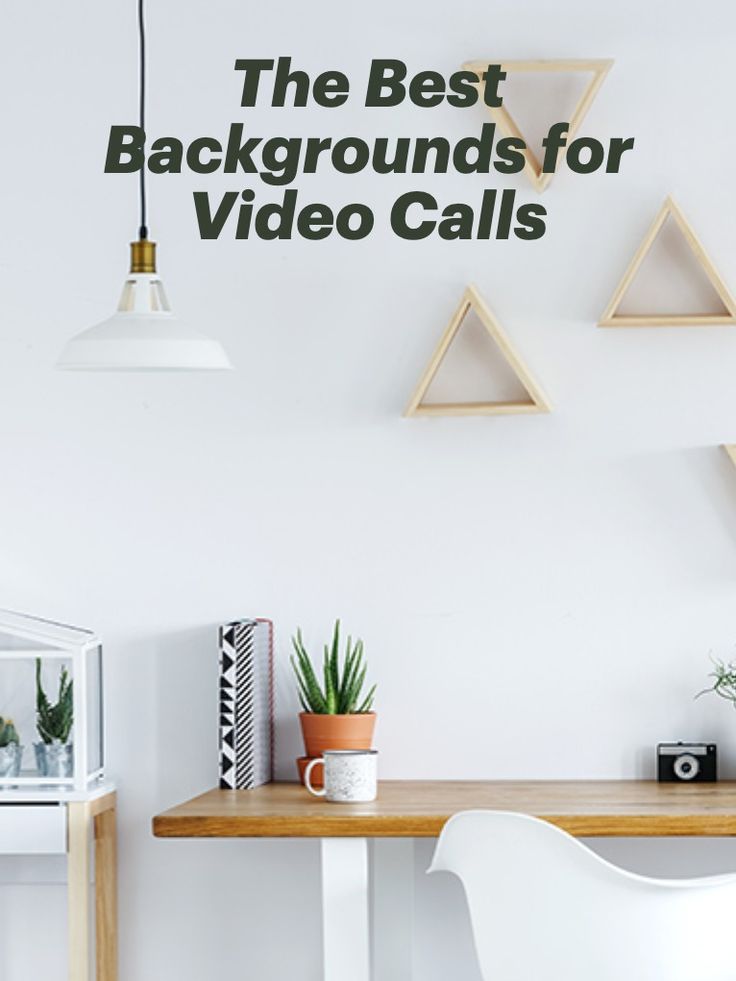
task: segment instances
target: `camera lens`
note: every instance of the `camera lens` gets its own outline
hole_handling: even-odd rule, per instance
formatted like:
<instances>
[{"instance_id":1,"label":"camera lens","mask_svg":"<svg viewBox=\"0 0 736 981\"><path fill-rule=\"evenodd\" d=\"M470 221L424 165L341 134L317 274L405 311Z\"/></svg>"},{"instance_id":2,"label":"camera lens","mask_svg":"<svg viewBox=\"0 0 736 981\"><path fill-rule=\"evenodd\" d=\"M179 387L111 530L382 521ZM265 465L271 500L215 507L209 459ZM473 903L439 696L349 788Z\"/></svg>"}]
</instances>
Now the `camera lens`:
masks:
<instances>
[{"instance_id":1,"label":"camera lens","mask_svg":"<svg viewBox=\"0 0 736 981\"><path fill-rule=\"evenodd\" d=\"M686 781L694 779L697 775L700 769L700 765L696 757L690 754L684 754L676 758L673 769L675 774L680 780Z\"/></svg>"}]
</instances>

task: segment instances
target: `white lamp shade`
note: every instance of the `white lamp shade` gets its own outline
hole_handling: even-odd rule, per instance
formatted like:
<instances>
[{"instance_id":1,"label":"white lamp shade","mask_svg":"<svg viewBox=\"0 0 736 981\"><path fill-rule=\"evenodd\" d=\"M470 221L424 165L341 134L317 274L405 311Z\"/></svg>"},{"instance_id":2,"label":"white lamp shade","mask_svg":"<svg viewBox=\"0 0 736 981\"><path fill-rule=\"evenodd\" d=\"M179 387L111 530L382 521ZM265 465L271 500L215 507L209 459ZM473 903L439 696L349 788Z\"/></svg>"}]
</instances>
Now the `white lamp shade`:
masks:
<instances>
[{"instance_id":1,"label":"white lamp shade","mask_svg":"<svg viewBox=\"0 0 736 981\"><path fill-rule=\"evenodd\" d=\"M98 371L190 371L227 370L233 366L220 343L182 324L171 311L158 274L136 273L130 275L124 286L118 310L112 317L72 338L65 347L57 364L59 369Z\"/></svg>"}]
</instances>

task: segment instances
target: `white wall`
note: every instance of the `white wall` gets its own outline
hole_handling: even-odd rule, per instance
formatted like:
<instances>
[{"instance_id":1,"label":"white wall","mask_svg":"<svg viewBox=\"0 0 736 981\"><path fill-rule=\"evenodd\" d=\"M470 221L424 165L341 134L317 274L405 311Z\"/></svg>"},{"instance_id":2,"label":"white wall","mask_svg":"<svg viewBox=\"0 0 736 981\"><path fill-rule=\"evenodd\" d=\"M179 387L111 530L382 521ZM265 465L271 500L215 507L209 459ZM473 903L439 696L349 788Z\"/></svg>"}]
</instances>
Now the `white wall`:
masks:
<instances>
[{"instance_id":1,"label":"white wall","mask_svg":"<svg viewBox=\"0 0 736 981\"><path fill-rule=\"evenodd\" d=\"M285 666L289 632L298 624L319 640L336 614L364 637L380 689L378 743L384 777L651 777L653 744L675 737L718 739L726 773L736 773L736 719L727 705L691 699L708 668L707 652L732 653L736 542L736 473L717 445L736 440L733 330L604 331L593 325L664 194L674 192L725 274L736 283L731 166L735 153L731 58L736 32L732 3L640 2L427 0L266 4L150 2L151 135L220 135L231 121L245 120L255 133L466 135L482 122L482 110L361 111L359 99L340 110L240 111L235 57L288 55L311 71L340 67L359 88L371 57L402 57L413 67L448 71L472 57L616 57L616 63L589 117L589 133L637 137L620 176L559 174L545 196L550 229L540 242L403 243L385 230L389 203L404 190L427 186L443 201L476 201L487 183L482 177L339 177L327 172L296 182L303 200L369 201L379 216L377 231L363 243L199 242L190 195L193 188L242 189L241 177L151 179L151 225L167 287L179 313L223 340L239 369L226 377L63 375L51 367L66 338L107 315L117 298L136 224L134 178L102 174L108 127L135 119L135 4L41 1L5 6L0 41L2 112L0 283L0 597L5 605L96 627L106 639L109 761L120 784L122 975L127 981L245 975L265 980L319 976L317 855L314 843L160 843L149 834L152 814L216 782L214 624L237 615L271 615L279 628L279 772L290 777L298 746L293 692ZM404 421L401 410L464 285L475 280L551 395L551 416ZM63 978L62 887L1 887L0 978ZM421 979L476 978L453 885L420 880ZM670 873L736 869L736 850L727 842L616 843L600 846L627 865ZM523 202L536 196L521 177L509 180ZM39 920L50 945L34 943Z\"/></svg>"}]
</instances>

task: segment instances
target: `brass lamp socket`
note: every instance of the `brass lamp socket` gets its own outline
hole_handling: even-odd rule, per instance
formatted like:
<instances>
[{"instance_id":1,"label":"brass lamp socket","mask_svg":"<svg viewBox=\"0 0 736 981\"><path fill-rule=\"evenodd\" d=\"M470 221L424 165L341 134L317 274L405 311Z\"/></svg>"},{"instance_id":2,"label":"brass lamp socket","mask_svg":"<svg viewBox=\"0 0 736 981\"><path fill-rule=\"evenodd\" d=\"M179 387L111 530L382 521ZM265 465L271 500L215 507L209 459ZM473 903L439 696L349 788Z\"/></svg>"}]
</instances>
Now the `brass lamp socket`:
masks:
<instances>
[{"instance_id":1,"label":"brass lamp socket","mask_svg":"<svg viewBox=\"0 0 736 981\"><path fill-rule=\"evenodd\" d=\"M156 243L148 240L141 239L130 244L131 250L131 265L130 270L131 274L135 274L139 273L148 274L156 272Z\"/></svg>"}]
</instances>

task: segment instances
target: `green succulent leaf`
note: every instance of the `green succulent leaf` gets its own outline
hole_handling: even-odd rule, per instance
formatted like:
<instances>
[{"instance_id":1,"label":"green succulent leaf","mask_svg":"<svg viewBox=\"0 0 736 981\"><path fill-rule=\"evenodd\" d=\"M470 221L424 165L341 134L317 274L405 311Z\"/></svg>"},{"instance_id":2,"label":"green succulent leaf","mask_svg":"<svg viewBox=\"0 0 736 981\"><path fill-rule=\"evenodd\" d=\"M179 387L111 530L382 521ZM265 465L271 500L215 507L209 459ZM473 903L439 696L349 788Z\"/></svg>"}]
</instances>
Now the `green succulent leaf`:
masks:
<instances>
[{"instance_id":1,"label":"green succulent leaf","mask_svg":"<svg viewBox=\"0 0 736 981\"><path fill-rule=\"evenodd\" d=\"M370 712L372 708L376 689L376 685L374 684L361 705L357 711L362 714Z\"/></svg>"},{"instance_id":2,"label":"green succulent leaf","mask_svg":"<svg viewBox=\"0 0 736 981\"><path fill-rule=\"evenodd\" d=\"M73 682L66 667L60 669L57 702L51 703L44 689L41 675L42 665L41 659L36 659L36 694L37 728L39 735L45 744L56 742L68 744L73 724L74 713L73 708Z\"/></svg>"},{"instance_id":3,"label":"green succulent leaf","mask_svg":"<svg viewBox=\"0 0 736 981\"><path fill-rule=\"evenodd\" d=\"M5 748L13 744L18 745L20 741L17 731L11 719L4 719L0 716L0 748Z\"/></svg>"},{"instance_id":4,"label":"green succulent leaf","mask_svg":"<svg viewBox=\"0 0 736 981\"><path fill-rule=\"evenodd\" d=\"M309 711L323 715L326 711L326 702L309 659L299 638L298 642L295 641L296 659L292 658L292 663L300 688L302 695L309 707Z\"/></svg>"},{"instance_id":5,"label":"green succulent leaf","mask_svg":"<svg viewBox=\"0 0 736 981\"><path fill-rule=\"evenodd\" d=\"M335 714L337 710L337 692L334 680L331 655L326 646L325 649L323 667L323 671L325 691L325 701L327 708L327 714Z\"/></svg>"},{"instance_id":6,"label":"green succulent leaf","mask_svg":"<svg viewBox=\"0 0 736 981\"><path fill-rule=\"evenodd\" d=\"M296 677L299 701L304 711L319 714L351 714L370 711L373 703L376 685L361 699L368 668L364 661L364 648L362 640L358 639L354 645L351 636L347 638L342 664L340 660L340 619L335 622L331 643L324 646L321 674L322 685L318 679L317 672L304 644L300 628L292 638L293 653L290 660Z\"/></svg>"}]
</instances>

